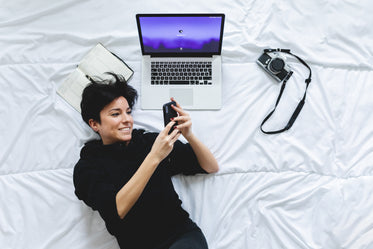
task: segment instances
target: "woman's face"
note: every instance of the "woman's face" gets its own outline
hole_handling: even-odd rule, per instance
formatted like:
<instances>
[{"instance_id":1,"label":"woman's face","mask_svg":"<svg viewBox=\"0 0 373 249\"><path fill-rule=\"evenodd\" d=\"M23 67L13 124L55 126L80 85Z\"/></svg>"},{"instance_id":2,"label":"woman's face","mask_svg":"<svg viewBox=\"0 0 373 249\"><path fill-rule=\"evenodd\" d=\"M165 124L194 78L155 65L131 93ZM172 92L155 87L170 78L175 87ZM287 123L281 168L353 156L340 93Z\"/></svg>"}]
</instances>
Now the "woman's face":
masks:
<instances>
[{"instance_id":1,"label":"woman's face","mask_svg":"<svg viewBox=\"0 0 373 249\"><path fill-rule=\"evenodd\" d=\"M111 144L117 142L127 142L127 145L131 139L131 135L133 126L133 119L131 114L131 110L126 99L121 96L114 100L106 106L101 110L100 115L101 122L99 123L92 119L88 121L92 129L99 133L104 145Z\"/></svg>"}]
</instances>

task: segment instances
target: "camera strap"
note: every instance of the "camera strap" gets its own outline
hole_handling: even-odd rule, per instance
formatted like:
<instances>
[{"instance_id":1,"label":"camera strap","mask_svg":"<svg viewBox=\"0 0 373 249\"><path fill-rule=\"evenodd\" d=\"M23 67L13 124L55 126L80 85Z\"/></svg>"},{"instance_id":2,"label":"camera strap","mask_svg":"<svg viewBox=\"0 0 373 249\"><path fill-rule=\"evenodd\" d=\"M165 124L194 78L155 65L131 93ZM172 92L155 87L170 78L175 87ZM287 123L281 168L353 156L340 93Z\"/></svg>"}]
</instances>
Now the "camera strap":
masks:
<instances>
[{"instance_id":1,"label":"camera strap","mask_svg":"<svg viewBox=\"0 0 373 249\"><path fill-rule=\"evenodd\" d=\"M280 92L276 101L275 107L273 109L264 119L260 126L261 131L266 134L277 134L285 131L291 128L303 107L305 102L307 90L309 85L311 81L312 72L311 69L306 62L296 55L292 53L291 53L290 49L281 49L277 48L279 49L264 49L264 52L267 53L276 52L280 52L289 54L298 59L298 61L308 68L309 70L309 75L307 79L305 80L306 86L305 91L303 97L298 104L291 117L286 126L280 130L268 131L263 130L263 126L266 122L272 115L275 111L278 104L281 98L286 85L286 83L292 74L292 70L284 79L281 88Z\"/></svg>"}]
</instances>

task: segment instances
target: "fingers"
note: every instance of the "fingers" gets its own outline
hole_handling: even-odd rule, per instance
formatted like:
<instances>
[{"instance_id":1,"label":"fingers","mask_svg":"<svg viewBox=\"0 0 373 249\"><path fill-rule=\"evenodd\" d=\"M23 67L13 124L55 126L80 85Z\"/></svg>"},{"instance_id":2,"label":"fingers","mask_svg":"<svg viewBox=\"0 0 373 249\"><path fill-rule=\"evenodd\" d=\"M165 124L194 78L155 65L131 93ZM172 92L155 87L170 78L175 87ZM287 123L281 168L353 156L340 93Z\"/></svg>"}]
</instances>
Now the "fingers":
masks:
<instances>
[{"instance_id":1,"label":"fingers","mask_svg":"<svg viewBox=\"0 0 373 249\"><path fill-rule=\"evenodd\" d=\"M190 137L190 136L192 133L192 128L191 130L192 125L192 121L190 116L187 112L182 109L178 102L173 98L170 99L173 101L175 101L176 105L177 106L171 105L171 106L179 115L171 120L177 122L177 126L176 127L182 134L185 138Z\"/></svg>"},{"instance_id":2,"label":"fingers","mask_svg":"<svg viewBox=\"0 0 373 249\"><path fill-rule=\"evenodd\" d=\"M168 153L172 150L174 144L178 139L180 137L181 133L178 129L174 129L170 134L165 136L164 139L165 144L167 144L167 150L169 150Z\"/></svg>"},{"instance_id":3,"label":"fingers","mask_svg":"<svg viewBox=\"0 0 373 249\"><path fill-rule=\"evenodd\" d=\"M161 132L162 133L167 135L169 132L171 128L176 122L172 121L170 121Z\"/></svg>"},{"instance_id":4,"label":"fingers","mask_svg":"<svg viewBox=\"0 0 373 249\"><path fill-rule=\"evenodd\" d=\"M178 124L182 123L187 122L192 119L191 118L189 115L184 115L186 116L179 116L172 118L173 123L174 122L178 122Z\"/></svg>"},{"instance_id":5,"label":"fingers","mask_svg":"<svg viewBox=\"0 0 373 249\"><path fill-rule=\"evenodd\" d=\"M188 116L180 116L178 117L173 119L173 121L177 121L178 122L177 127L177 129L182 130L183 128L190 127L192 125L192 121L190 117Z\"/></svg>"},{"instance_id":6,"label":"fingers","mask_svg":"<svg viewBox=\"0 0 373 249\"><path fill-rule=\"evenodd\" d=\"M185 115L186 113L182 108L178 102L172 97L171 96L171 101L173 101L177 104L175 105L177 106L171 105L173 109L179 113L181 115Z\"/></svg>"},{"instance_id":7,"label":"fingers","mask_svg":"<svg viewBox=\"0 0 373 249\"><path fill-rule=\"evenodd\" d=\"M172 97L170 98L172 102L173 100L176 104L176 106L180 107L180 106L176 100Z\"/></svg>"},{"instance_id":8,"label":"fingers","mask_svg":"<svg viewBox=\"0 0 373 249\"><path fill-rule=\"evenodd\" d=\"M177 141L181 134L181 133L178 129L174 129L172 133L168 136L170 136L170 144L172 144L172 145Z\"/></svg>"},{"instance_id":9,"label":"fingers","mask_svg":"<svg viewBox=\"0 0 373 249\"><path fill-rule=\"evenodd\" d=\"M172 151L175 141L179 138L180 134L178 129L173 130L169 135L168 133L172 126L176 122L170 122L159 134L153 144L152 149L152 153L156 155L162 160Z\"/></svg>"},{"instance_id":10,"label":"fingers","mask_svg":"<svg viewBox=\"0 0 373 249\"><path fill-rule=\"evenodd\" d=\"M172 119L174 121L180 122L186 122L191 119L188 113L182 109L182 108L176 100L172 97L171 100L176 102L176 106L172 105L170 106L180 115Z\"/></svg>"}]
</instances>

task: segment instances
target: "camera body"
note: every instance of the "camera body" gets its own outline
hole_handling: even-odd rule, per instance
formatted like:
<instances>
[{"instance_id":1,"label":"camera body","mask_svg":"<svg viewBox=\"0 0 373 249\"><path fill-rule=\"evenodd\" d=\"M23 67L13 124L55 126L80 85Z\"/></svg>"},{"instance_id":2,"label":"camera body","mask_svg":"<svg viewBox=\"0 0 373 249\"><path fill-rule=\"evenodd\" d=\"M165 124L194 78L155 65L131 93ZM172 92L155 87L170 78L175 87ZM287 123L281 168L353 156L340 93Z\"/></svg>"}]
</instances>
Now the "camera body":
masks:
<instances>
[{"instance_id":1,"label":"camera body","mask_svg":"<svg viewBox=\"0 0 373 249\"><path fill-rule=\"evenodd\" d=\"M286 64L285 59L285 58L278 53L276 52L264 52L257 60L257 64L259 65L266 71L274 78L281 83L285 78L289 78L292 74L291 68Z\"/></svg>"}]
</instances>

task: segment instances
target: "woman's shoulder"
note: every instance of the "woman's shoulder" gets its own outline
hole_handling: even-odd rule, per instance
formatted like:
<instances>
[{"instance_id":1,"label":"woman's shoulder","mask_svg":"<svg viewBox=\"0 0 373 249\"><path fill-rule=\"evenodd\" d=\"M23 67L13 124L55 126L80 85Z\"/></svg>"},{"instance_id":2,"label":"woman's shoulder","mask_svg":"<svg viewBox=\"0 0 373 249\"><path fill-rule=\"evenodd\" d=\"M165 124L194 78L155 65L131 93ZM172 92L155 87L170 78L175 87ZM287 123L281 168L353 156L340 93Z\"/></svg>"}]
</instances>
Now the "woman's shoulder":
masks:
<instances>
[{"instance_id":1,"label":"woman's shoulder","mask_svg":"<svg viewBox=\"0 0 373 249\"><path fill-rule=\"evenodd\" d=\"M98 158L100 153L100 149L102 146L102 141L100 140L91 140L87 142L86 142L82 148L81 149L80 154L80 158L74 167L74 174L85 170L91 170L96 167L94 166L96 165L95 161L97 161L97 156Z\"/></svg>"},{"instance_id":2,"label":"woman's shoulder","mask_svg":"<svg viewBox=\"0 0 373 249\"><path fill-rule=\"evenodd\" d=\"M132 137L131 141L136 142L145 142L145 143L149 142L153 143L156 138L157 137L159 133L148 131L147 131L143 129L134 129L132 132Z\"/></svg>"}]
</instances>

